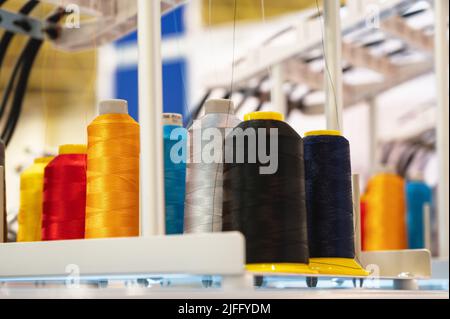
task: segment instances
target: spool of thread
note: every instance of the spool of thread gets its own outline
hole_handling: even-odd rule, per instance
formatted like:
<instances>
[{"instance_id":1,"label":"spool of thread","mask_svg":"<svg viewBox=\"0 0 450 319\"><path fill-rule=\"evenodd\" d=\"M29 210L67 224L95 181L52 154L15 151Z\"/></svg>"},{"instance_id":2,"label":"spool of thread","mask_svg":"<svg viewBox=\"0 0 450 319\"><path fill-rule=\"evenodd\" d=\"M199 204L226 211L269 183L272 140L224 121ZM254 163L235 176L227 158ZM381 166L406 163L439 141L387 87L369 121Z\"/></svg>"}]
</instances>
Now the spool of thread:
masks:
<instances>
[{"instance_id":1,"label":"spool of thread","mask_svg":"<svg viewBox=\"0 0 450 319\"><path fill-rule=\"evenodd\" d=\"M306 198L308 217L309 250L311 259L311 267L323 274L351 275L364 276L369 274L358 263L355 259L355 247L351 167L350 148L349 141L337 131L314 131L306 134L304 140L305 158Z\"/></svg>"},{"instance_id":2,"label":"spool of thread","mask_svg":"<svg viewBox=\"0 0 450 319\"><path fill-rule=\"evenodd\" d=\"M45 167L55 158L53 157L37 158L32 165L23 171L20 177L20 207L18 215L18 231L17 242L30 242L41 241L42 237L42 215L43 199L44 177Z\"/></svg>"},{"instance_id":3,"label":"spool of thread","mask_svg":"<svg viewBox=\"0 0 450 319\"><path fill-rule=\"evenodd\" d=\"M414 178L407 182L406 187L407 218L408 242L408 249L422 249L426 248L425 241L425 234L424 227L425 223L424 218L424 206L428 203L431 207L432 197L432 191L430 187L420 178Z\"/></svg>"},{"instance_id":4,"label":"spool of thread","mask_svg":"<svg viewBox=\"0 0 450 319\"><path fill-rule=\"evenodd\" d=\"M85 145L64 145L59 148L59 155L46 166L44 177L43 212L42 217L42 240L46 241L55 240L62 240L83 239L85 227L86 189L86 168L87 162Z\"/></svg>"},{"instance_id":5,"label":"spool of thread","mask_svg":"<svg viewBox=\"0 0 450 319\"><path fill-rule=\"evenodd\" d=\"M407 249L406 221L405 194L405 181L399 176L389 172L383 172L373 177L369 182L366 197L366 207L367 209L365 221L365 249L368 251L393 250Z\"/></svg>"},{"instance_id":6,"label":"spool of thread","mask_svg":"<svg viewBox=\"0 0 450 319\"><path fill-rule=\"evenodd\" d=\"M2 187L0 187L2 189L1 192L0 196L3 196L1 200L2 204L0 208L0 242L7 242L7 222L6 199L6 194L5 171L5 145L2 139L0 139L0 169L2 172L1 177L2 175L2 180L0 180Z\"/></svg>"},{"instance_id":7,"label":"spool of thread","mask_svg":"<svg viewBox=\"0 0 450 319\"><path fill-rule=\"evenodd\" d=\"M187 131L182 126L183 120L181 114L163 114L163 130L164 144L165 190L166 231L166 234L170 235L177 234L182 234L184 229L184 206L185 196L186 174L186 155L185 151L187 142Z\"/></svg>"},{"instance_id":8,"label":"spool of thread","mask_svg":"<svg viewBox=\"0 0 450 319\"><path fill-rule=\"evenodd\" d=\"M205 104L205 115L199 120L194 122L188 131L189 159L187 166L187 174L184 229L184 233L199 233L218 232L222 231L222 205L223 183L223 165L222 154L220 154L220 160L208 164L202 157L202 153L204 146L211 142L207 140L203 142L202 137L205 131L211 129L218 129L221 135L221 139L215 142L221 145L215 145L218 150L223 151L223 144L227 131L235 127L241 122L234 114L234 106L231 100L219 100L208 100Z\"/></svg>"},{"instance_id":9,"label":"spool of thread","mask_svg":"<svg viewBox=\"0 0 450 319\"><path fill-rule=\"evenodd\" d=\"M367 205L365 197L365 195L363 195L361 199L360 206L360 213L361 237L361 245L362 251L365 251L366 249L365 238L366 228L365 230L366 221L367 209Z\"/></svg>"},{"instance_id":10,"label":"spool of thread","mask_svg":"<svg viewBox=\"0 0 450 319\"><path fill-rule=\"evenodd\" d=\"M351 174L350 149L348 140L335 131L308 132L304 138L305 152L306 192L308 216L309 252L312 258L346 258L353 259L355 255Z\"/></svg>"},{"instance_id":11,"label":"spool of thread","mask_svg":"<svg viewBox=\"0 0 450 319\"><path fill-rule=\"evenodd\" d=\"M99 111L100 115L88 126L87 183L86 218L86 238L131 237L139 235L139 170L140 136L139 124L129 116L127 102L123 100L108 100L100 103Z\"/></svg>"},{"instance_id":12,"label":"spool of thread","mask_svg":"<svg viewBox=\"0 0 450 319\"><path fill-rule=\"evenodd\" d=\"M223 231L239 231L246 237L246 254L248 269L256 271L272 271L309 273L308 263L309 259L307 231L307 215L305 201L303 148L302 138L284 121L282 114L273 112L258 112L247 114L244 121L234 129L232 134L228 135L225 145L225 159L233 153L234 161L230 163L226 161L224 165ZM262 174L260 168L269 165L256 156L256 163L248 157L253 151L257 154L261 153L260 147L265 147L264 154L270 154L270 145L276 140L278 144L276 159L278 163L278 167L274 174ZM244 137L252 131L255 135L255 145L250 145L252 139ZM244 152L243 164L236 160L238 152ZM264 140L266 144L260 144L260 140Z\"/></svg>"}]
</instances>

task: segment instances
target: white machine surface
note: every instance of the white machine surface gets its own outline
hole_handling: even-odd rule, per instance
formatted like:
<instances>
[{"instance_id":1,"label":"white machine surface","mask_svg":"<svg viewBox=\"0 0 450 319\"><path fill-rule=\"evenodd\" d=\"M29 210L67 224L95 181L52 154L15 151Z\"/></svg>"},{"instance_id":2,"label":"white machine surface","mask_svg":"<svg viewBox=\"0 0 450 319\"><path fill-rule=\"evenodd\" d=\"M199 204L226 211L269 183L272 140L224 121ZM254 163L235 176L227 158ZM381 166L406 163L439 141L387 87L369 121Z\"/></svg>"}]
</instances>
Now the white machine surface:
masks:
<instances>
[{"instance_id":1,"label":"white machine surface","mask_svg":"<svg viewBox=\"0 0 450 319\"><path fill-rule=\"evenodd\" d=\"M0 298L49 298L54 299L79 298L108 299L128 298L139 299L143 298L148 299L240 299L244 300L247 299L448 299L450 293L438 291L403 291L381 290L359 289L318 289L314 290L298 289L291 289L279 290L269 289L247 290L237 289L233 290L213 289L200 289L194 290L170 288L143 288L139 287L119 288L78 288L80 289L60 288L12 287L5 286L0 288Z\"/></svg>"}]
</instances>

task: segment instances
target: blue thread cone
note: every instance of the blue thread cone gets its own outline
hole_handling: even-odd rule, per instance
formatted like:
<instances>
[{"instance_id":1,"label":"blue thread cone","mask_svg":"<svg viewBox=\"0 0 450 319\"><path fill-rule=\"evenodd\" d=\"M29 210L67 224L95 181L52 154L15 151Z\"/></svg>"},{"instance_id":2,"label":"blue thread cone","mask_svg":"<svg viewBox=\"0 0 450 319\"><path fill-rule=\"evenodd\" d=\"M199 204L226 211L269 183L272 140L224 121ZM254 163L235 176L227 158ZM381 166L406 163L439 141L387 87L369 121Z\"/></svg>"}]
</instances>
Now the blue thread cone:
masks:
<instances>
[{"instance_id":1,"label":"blue thread cone","mask_svg":"<svg viewBox=\"0 0 450 319\"><path fill-rule=\"evenodd\" d=\"M429 186L427 186L424 182L418 181L409 181L406 186L407 208L408 245L410 249L421 249L425 248L424 229L424 223L423 208L425 204L431 204L432 196L432 192Z\"/></svg>"},{"instance_id":2,"label":"blue thread cone","mask_svg":"<svg viewBox=\"0 0 450 319\"><path fill-rule=\"evenodd\" d=\"M186 152L182 153L181 145L186 151L187 135L187 131L183 128L176 125L163 125L164 147L165 187L166 230L166 235L183 234L184 222L185 181L186 179ZM176 128L178 133L173 140L171 138L171 134ZM173 162L171 157L171 153L176 155ZM181 159L180 163L176 162ZM174 151L178 149L178 153Z\"/></svg>"}]
</instances>

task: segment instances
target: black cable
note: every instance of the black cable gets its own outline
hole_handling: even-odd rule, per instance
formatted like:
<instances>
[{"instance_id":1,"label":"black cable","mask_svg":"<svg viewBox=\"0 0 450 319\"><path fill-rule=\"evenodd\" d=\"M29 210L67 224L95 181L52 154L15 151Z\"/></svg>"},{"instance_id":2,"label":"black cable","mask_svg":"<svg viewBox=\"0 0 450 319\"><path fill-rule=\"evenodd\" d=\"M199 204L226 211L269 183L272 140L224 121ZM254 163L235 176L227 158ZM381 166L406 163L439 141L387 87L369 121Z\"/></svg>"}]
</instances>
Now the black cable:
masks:
<instances>
[{"instance_id":1,"label":"black cable","mask_svg":"<svg viewBox=\"0 0 450 319\"><path fill-rule=\"evenodd\" d=\"M39 4L39 1L37 0L29 0L19 11L19 13L25 15L29 15L34 8Z\"/></svg>"},{"instance_id":2,"label":"black cable","mask_svg":"<svg viewBox=\"0 0 450 319\"><path fill-rule=\"evenodd\" d=\"M227 91L222 98L223 99L231 99L232 95L232 91Z\"/></svg>"},{"instance_id":3,"label":"black cable","mask_svg":"<svg viewBox=\"0 0 450 319\"><path fill-rule=\"evenodd\" d=\"M8 240L8 231L7 222L6 215L7 217L6 210L6 206L4 202L4 207L3 207L5 214L4 212L4 216L0 216L3 220L4 225L3 228L3 233L4 235L3 242L7 242ZM0 139L0 153L1 158L0 159L0 165L3 166L5 165L4 160L4 153L5 147L4 142ZM0 0L0 7L7 1L5 0ZM1 16L0 18L1 20Z\"/></svg>"},{"instance_id":4,"label":"black cable","mask_svg":"<svg viewBox=\"0 0 450 319\"><path fill-rule=\"evenodd\" d=\"M0 241L3 240L3 242L7 242L7 229L8 231L7 222L7 209L6 204L4 199L2 207L3 211L1 215L0 214L0 219L3 223L3 234L4 234L3 238L0 238ZM4 171L5 169L5 146L4 142L0 139L0 167L1 165ZM3 187L3 192L0 196L3 196L3 198L7 198L5 196L6 185L5 184L5 179L4 176L0 182Z\"/></svg>"},{"instance_id":5,"label":"black cable","mask_svg":"<svg viewBox=\"0 0 450 319\"><path fill-rule=\"evenodd\" d=\"M386 54L386 57L392 57L397 55L406 54L404 53L408 52L408 48L405 46L404 46L400 48L390 52Z\"/></svg>"},{"instance_id":6,"label":"black cable","mask_svg":"<svg viewBox=\"0 0 450 319\"><path fill-rule=\"evenodd\" d=\"M7 146L11 140L22 111L23 102L32 68L39 51L43 44L43 40L31 39L28 43L16 65L17 69L21 69L21 73L18 82L13 102L6 126L3 131L1 136L4 140ZM56 23L66 14L66 10L58 9L55 14L47 18L47 22L51 22ZM13 84L16 78L14 78L9 82ZM17 70L16 75L17 77Z\"/></svg>"},{"instance_id":7,"label":"black cable","mask_svg":"<svg viewBox=\"0 0 450 319\"><path fill-rule=\"evenodd\" d=\"M305 113L306 103L306 99L311 93L316 92L313 90L309 90L298 99L291 102L291 108L293 109L297 109L304 113Z\"/></svg>"},{"instance_id":8,"label":"black cable","mask_svg":"<svg viewBox=\"0 0 450 319\"><path fill-rule=\"evenodd\" d=\"M20 66L20 61L22 60L25 53L25 50L24 50L15 67L11 76L11 79L5 91L0 109L0 119L2 118L12 90L13 88L13 84L18 74ZM9 46L15 34L8 31L4 33L4 34L0 43L0 74L1 76L1 71L4 59L6 55ZM38 3L39 5L39 1L32 0L34 1L28 1L19 11L20 14L26 15L30 14L33 9L34 9Z\"/></svg>"},{"instance_id":9,"label":"black cable","mask_svg":"<svg viewBox=\"0 0 450 319\"><path fill-rule=\"evenodd\" d=\"M343 72L344 74L353 70L354 70L354 66L353 66L349 64L349 65L344 66L343 68Z\"/></svg>"},{"instance_id":10,"label":"black cable","mask_svg":"<svg viewBox=\"0 0 450 319\"><path fill-rule=\"evenodd\" d=\"M295 108L293 107L291 97L292 95L295 91L297 87L294 83L294 85L293 84L289 90L289 91L286 95L287 107L287 111L286 118L287 120L290 116L292 112Z\"/></svg>"},{"instance_id":11,"label":"black cable","mask_svg":"<svg viewBox=\"0 0 450 319\"><path fill-rule=\"evenodd\" d=\"M408 18L416 16L428 11L428 9L421 9L417 10L410 12L403 13L401 16L404 18Z\"/></svg>"},{"instance_id":12,"label":"black cable","mask_svg":"<svg viewBox=\"0 0 450 319\"><path fill-rule=\"evenodd\" d=\"M2 102L0 106L0 118L2 118L10 97L11 93L14 88L15 83L20 70L21 70L22 64L25 59L27 59L27 55L29 50L30 43L28 43L24 50L22 52L15 65L11 75L11 79L7 85L3 96Z\"/></svg>"},{"instance_id":13,"label":"black cable","mask_svg":"<svg viewBox=\"0 0 450 319\"><path fill-rule=\"evenodd\" d=\"M255 111L255 112L259 112L261 111L263 107L265 102L267 102L264 99L260 98L259 102Z\"/></svg>"},{"instance_id":14,"label":"black cable","mask_svg":"<svg viewBox=\"0 0 450 319\"><path fill-rule=\"evenodd\" d=\"M68 11L64 8L60 7L61 8L57 8L55 12L48 17L47 17L46 21L49 23L58 23L65 15L73 13L73 11Z\"/></svg>"},{"instance_id":15,"label":"black cable","mask_svg":"<svg viewBox=\"0 0 450 319\"><path fill-rule=\"evenodd\" d=\"M405 150L403 152L398 161L397 166L397 170L399 173L399 175L405 178L407 177L408 169L418 153L420 146L418 143L414 143L409 145L409 147Z\"/></svg>"},{"instance_id":16,"label":"black cable","mask_svg":"<svg viewBox=\"0 0 450 319\"><path fill-rule=\"evenodd\" d=\"M363 43L363 48L369 48L378 46L386 42L386 40L384 39L379 39L381 40L376 40L368 42L364 44Z\"/></svg>"},{"instance_id":17,"label":"black cable","mask_svg":"<svg viewBox=\"0 0 450 319\"><path fill-rule=\"evenodd\" d=\"M323 55L321 53L320 55L304 58L302 60L303 63L308 64L309 64L316 61L323 59Z\"/></svg>"},{"instance_id":18,"label":"black cable","mask_svg":"<svg viewBox=\"0 0 450 319\"><path fill-rule=\"evenodd\" d=\"M27 53L25 53L21 73L18 82L10 114L6 126L3 131L1 137L4 141L7 147L10 142L16 127L22 111L23 102L28 84L30 74L31 74L32 67L39 51L43 43L44 42L40 40L33 39L29 41L26 50Z\"/></svg>"},{"instance_id":19,"label":"black cable","mask_svg":"<svg viewBox=\"0 0 450 319\"><path fill-rule=\"evenodd\" d=\"M73 11L67 10L64 8L58 8L52 15L47 18L47 23L49 23L49 26L43 30L47 35L50 39L54 40L59 37L60 32L60 28L57 24L61 19L65 15L73 13Z\"/></svg>"}]
</instances>

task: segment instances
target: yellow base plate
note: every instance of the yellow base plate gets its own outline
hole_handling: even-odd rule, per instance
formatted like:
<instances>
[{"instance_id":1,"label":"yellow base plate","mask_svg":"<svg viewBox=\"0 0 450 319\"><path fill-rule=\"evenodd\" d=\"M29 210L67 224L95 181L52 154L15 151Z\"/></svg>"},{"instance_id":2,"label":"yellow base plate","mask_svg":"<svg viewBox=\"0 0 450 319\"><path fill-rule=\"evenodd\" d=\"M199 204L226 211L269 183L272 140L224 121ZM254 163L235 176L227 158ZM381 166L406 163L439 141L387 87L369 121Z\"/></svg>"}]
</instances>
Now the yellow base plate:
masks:
<instances>
[{"instance_id":1,"label":"yellow base plate","mask_svg":"<svg viewBox=\"0 0 450 319\"><path fill-rule=\"evenodd\" d=\"M310 265L304 264L248 264L246 266L246 270L251 272L260 273L267 273L300 274L305 274L318 275L319 273L318 271L311 269Z\"/></svg>"},{"instance_id":2,"label":"yellow base plate","mask_svg":"<svg viewBox=\"0 0 450 319\"><path fill-rule=\"evenodd\" d=\"M310 267L317 272L322 275L329 275L352 276L368 276L369 272L363 269L360 264L353 259L341 258L310 258Z\"/></svg>"},{"instance_id":3,"label":"yellow base plate","mask_svg":"<svg viewBox=\"0 0 450 319\"><path fill-rule=\"evenodd\" d=\"M342 136L340 131L332 130L315 130L317 131L312 131L305 133L305 137L316 136Z\"/></svg>"}]
</instances>

